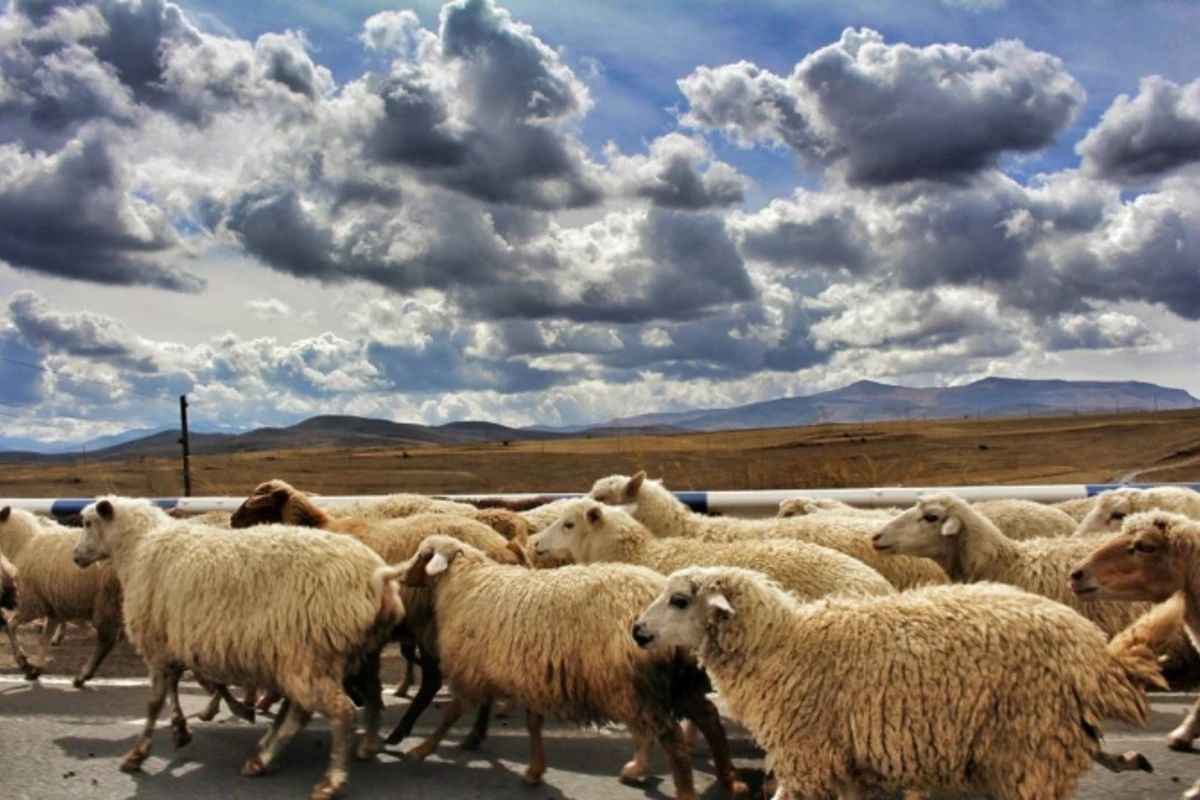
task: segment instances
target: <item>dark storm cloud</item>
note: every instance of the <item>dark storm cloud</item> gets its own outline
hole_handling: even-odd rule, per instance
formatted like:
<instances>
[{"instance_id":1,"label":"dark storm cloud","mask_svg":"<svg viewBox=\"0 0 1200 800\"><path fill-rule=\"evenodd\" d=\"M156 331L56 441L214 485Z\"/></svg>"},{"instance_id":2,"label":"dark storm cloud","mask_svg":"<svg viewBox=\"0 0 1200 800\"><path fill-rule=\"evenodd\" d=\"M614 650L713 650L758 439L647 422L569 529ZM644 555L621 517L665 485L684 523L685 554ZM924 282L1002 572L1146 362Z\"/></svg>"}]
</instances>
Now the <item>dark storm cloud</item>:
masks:
<instances>
[{"instance_id":1,"label":"dark storm cloud","mask_svg":"<svg viewBox=\"0 0 1200 800\"><path fill-rule=\"evenodd\" d=\"M809 166L836 170L854 185L881 185L921 179L957 180L996 164L1003 152L1033 152L1047 146L1073 121L1086 96L1081 86L1066 71L1058 58L1030 50L1018 41L1000 41L982 50L956 45L933 45L919 49L906 44L887 45L876 31L846 29L839 42L808 54L785 79L744 61L715 68L703 67L678 83L691 104L683 121L698 127L724 130L746 145L759 140L789 145Z\"/></svg>"},{"instance_id":2,"label":"dark storm cloud","mask_svg":"<svg viewBox=\"0 0 1200 800\"><path fill-rule=\"evenodd\" d=\"M118 163L100 134L75 141L54 156L32 155L14 147L0 148L0 259L18 268L56 276L116 285L148 285L178 291L197 292L205 285L201 279L169 264L168 254L180 239L160 210L129 195L123 165Z\"/></svg>"},{"instance_id":3,"label":"dark storm cloud","mask_svg":"<svg viewBox=\"0 0 1200 800\"><path fill-rule=\"evenodd\" d=\"M614 148L609 148L610 171L621 192L650 201L660 207L695 211L734 205L743 202L749 181L728 164L715 160L706 142L672 132L650 143L648 155L621 156Z\"/></svg>"},{"instance_id":4,"label":"dark storm cloud","mask_svg":"<svg viewBox=\"0 0 1200 800\"><path fill-rule=\"evenodd\" d=\"M1182 87L1160 76L1148 76L1141 81L1138 94L1133 99L1123 94L1117 98L1099 122L1075 148L1082 157L1084 170L1090 174L1123 184L1134 185L1145 183L1190 164L1200 163L1200 78Z\"/></svg>"}]
</instances>

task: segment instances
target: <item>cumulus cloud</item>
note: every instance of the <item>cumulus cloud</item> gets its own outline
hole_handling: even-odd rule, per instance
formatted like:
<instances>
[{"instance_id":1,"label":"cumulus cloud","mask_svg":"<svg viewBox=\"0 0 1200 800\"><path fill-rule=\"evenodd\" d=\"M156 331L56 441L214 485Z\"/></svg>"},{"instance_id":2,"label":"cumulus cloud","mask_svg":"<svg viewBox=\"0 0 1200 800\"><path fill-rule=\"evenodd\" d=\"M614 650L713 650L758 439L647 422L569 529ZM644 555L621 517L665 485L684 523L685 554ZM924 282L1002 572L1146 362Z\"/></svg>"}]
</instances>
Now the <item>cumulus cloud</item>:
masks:
<instances>
[{"instance_id":1,"label":"cumulus cloud","mask_svg":"<svg viewBox=\"0 0 1200 800\"><path fill-rule=\"evenodd\" d=\"M994 165L1005 152L1030 153L1049 145L1076 117L1086 94L1057 57L1031 50L1019 41L1003 40L983 49L943 43L920 48L904 44L885 44L881 34L866 28L845 30L838 42L807 55L786 78L744 61L714 68L702 67L678 82L690 105L682 121L696 128L722 130L746 147L762 140L788 146L813 168L832 170L853 184L880 185L921 179L954 180Z\"/></svg>"},{"instance_id":2,"label":"cumulus cloud","mask_svg":"<svg viewBox=\"0 0 1200 800\"><path fill-rule=\"evenodd\" d=\"M606 148L611 173L621 192L652 201L656 205L668 208L696 210L733 205L743 202L749 181L731 166L714 158L711 147L705 140L672 133L663 136L650 143L648 155L622 155L612 142Z\"/></svg>"},{"instance_id":3,"label":"cumulus cloud","mask_svg":"<svg viewBox=\"0 0 1200 800\"><path fill-rule=\"evenodd\" d=\"M1138 94L1132 98L1125 94L1119 95L1098 123L1076 147L1087 173L1123 184L1138 185L1200 161L1200 78L1181 86L1160 76L1152 75L1142 79Z\"/></svg>"}]
</instances>

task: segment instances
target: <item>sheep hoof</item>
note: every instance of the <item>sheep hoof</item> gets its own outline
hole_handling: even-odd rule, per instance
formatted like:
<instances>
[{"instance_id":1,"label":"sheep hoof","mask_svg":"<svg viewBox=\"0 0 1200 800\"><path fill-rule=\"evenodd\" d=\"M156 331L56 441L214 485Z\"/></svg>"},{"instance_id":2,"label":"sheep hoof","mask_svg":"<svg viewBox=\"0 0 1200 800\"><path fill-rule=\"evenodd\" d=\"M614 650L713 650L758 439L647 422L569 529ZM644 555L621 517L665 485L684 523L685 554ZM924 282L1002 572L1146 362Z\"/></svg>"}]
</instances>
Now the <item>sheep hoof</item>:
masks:
<instances>
[{"instance_id":1,"label":"sheep hoof","mask_svg":"<svg viewBox=\"0 0 1200 800\"><path fill-rule=\"evenodd\" d=\"M647 766L636 761L631 761L624 765L620 771L619 776L621 781L632 783L636 783L640 782L645 778L647 770Z\"/></svg>"},{"instance_id":2,"label":"sheep hoof","mask_svg":"<svg viewBox=\"0 0 1200 800\"><path fill-rule=\"evenodd\" d=\"M1167 736L1166 741L1167 747L1172 750L1182 752L1187 752L1193 750L1193 740L1188 737L1173 733Z\"/></svg>"},{"instance_id":3,"label":"sheep hoof","mask_svg":"<svg viewBox=\"0 0 1200 800\"><path fill-rule=\"evenodd\" d=\"M43 671L41 668L28 666L24 670L24 676L27 681L37 681L41 676Z\"/></svg>"},{"instance_id":4,"label":"sheep hoof","mask_svg":"<svg viewBox=\"0 0 1200 800\"><path fill-rule=\"evenodd\" d=\"M1125 755L1131 761L1131 769L1150 773L1154 772L1153 764L1142 754L1135 751L1131 751Z\"/></svg>"},{"instance_id":5,"label":"sheep hoof","mask_svg":"<svg viewBox=\"0 0 1200 800\"><path fill-rule=\"evenodd\" d=\"M186 724L173 727L172 732L174 748L178 750L188 745L192 740L192 735Z\"/></svg>"},{"instance_id":6,"label":"sheep hoof","mask_svg":"<svg viewBox=\"0 0 1200 800\"><path fill-rule=\"evenodd\" d=\"M465 751L471 752L479 750L482 742L482 737L481 737L474 733L470 733L460 744L460 748Z\"/></svg>"},{"instance_id":7,"label":"sheep hoof","mask_svg":"<svg viewBox=\"0 0 1200 800\"><path fill-rule=\"evenodd\" d=\"M204 722L211 722L216 716L217 712L207 709L197 714L197 719Z\"/></svg>"},{"instance_id":8,"label":"sheep hoof","mask_svg":"<svg viewBox=\"0 0 1200 800\"><path fill-rule=\"evenodd\" d=\"M421 762L425 760L432 752L433 748L422 744L417 746L405 753L405 758L412 761Z\"/></svg>"},{"instance_id":9,"label":"sheep hoof","mask_svg":"<svg viewBox=\"0 0 1200 800\"><path fill-rule=\"evenodd\" d=\"M241 770L241 774L248 777L256 777L261 775L266 771L266 766L263 762L260 756L256 754L245 762Z\"/></svg>"},{"instance_id":10,"label":"sheep hoof","mask_svg":"<svg viewBox=\"0 0 1200 800\"><path fill-rule=\"evenodd\" d=\"M139 746L135 746L123 759L120 765L120 771L127 773L132 773L140 771L143 764L150 753Z\"/></svg>"},{"instance_id":11,"label":"sheep hoof","mask_svg":"<svg viewBox=\"0 0 1200 800\"><path fill-rule=\"evenodd\" d=\"M73 688L80 689L86 684L87 678L82 676L78 676L72 680L72 684Z\"/></svg>"},{"instance_id":12,"label":"sheep hoof","mask_svg":"<svg viewBox=\"0 0 1200 800\"><path fill-rule=\"evenodd\" d=\"M330 777L327 776L315 786L309 800L332 800L338 793L344 780L336 782Z\"/></svg>"},{"instance_id":13,"label":"sheep hoof","mask_svg":"<svg viewBox=\"0 0 1200 800\"><path fill-rule=\"evenodd\" d=\"M539 785L542 781L542 771L530 766L523 773L522 778L525 783L531 785Z\"/></svg>"},{"instance_id":14,"label":"sheep hoof","mask_svg":"<svg viewBox=\"0 0 1200 800\"><path fill-rule=\"evenodd\" d=\"M380 751L381 747L378 741L370 742L363 740L360 744L356 752L356 759L362 761L372 761Z\"/></svg>"}]
</instances>

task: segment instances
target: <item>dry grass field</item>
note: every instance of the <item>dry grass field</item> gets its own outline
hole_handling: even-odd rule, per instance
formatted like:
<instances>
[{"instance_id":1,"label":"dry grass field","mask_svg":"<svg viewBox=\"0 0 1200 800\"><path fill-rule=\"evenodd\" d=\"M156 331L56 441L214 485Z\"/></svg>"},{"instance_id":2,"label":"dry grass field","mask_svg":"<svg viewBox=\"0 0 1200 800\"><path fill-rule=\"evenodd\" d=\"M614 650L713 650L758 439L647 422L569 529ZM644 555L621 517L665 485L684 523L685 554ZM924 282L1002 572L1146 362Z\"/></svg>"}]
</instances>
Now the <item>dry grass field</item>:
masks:
<instances>
[{"instance_id":1,"label":"dry grass field","mask_svg":"<svg viewBox=\"0 0 1200 800\"><path fill-rule=\"evenodd\" d=\"M1200 410L1149 413L844 424L715 433L438 446L290 450L192 458L193 495L244 495L258 482L277 476L307 490L327 494L366 494L400 491L428 493L560 492L585 491L596 477L645 469L673 489L724 490L922 485L1018 484L1104 482L1125 478L1162 481L1200 481ZM182 490L180 459L133 459L124 461L79 460L71 463L0 466L0 497L87 497L106 492L145 496L177 496Z\"/></svg>"}]
</instances>

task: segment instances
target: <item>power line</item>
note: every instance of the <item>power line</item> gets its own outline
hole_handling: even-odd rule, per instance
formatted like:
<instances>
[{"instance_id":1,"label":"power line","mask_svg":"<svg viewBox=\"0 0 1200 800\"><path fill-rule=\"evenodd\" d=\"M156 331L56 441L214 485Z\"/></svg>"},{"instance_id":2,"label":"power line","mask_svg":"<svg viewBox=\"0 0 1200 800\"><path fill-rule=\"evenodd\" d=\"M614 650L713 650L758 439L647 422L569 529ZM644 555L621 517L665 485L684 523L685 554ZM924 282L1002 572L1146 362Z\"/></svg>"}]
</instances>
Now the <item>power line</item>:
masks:
<instances>
[{"instance_id":1,"label":"power line","mask_svg":"<svg viewBox=\"0 0 1200 800\"><path fill-rule=\"evenodd\" d=\"M6 357L0 357L0 361L18 366L43 372L57 376L64 377L69 380L100 385L119 391L123 391L149 398L159 400L165 400L170 399L160 394L152 394L128 387L115 384L111 382L98 379L79 377L63 374L44 366L30 363Z\"/></svg>"}]
</instances>

